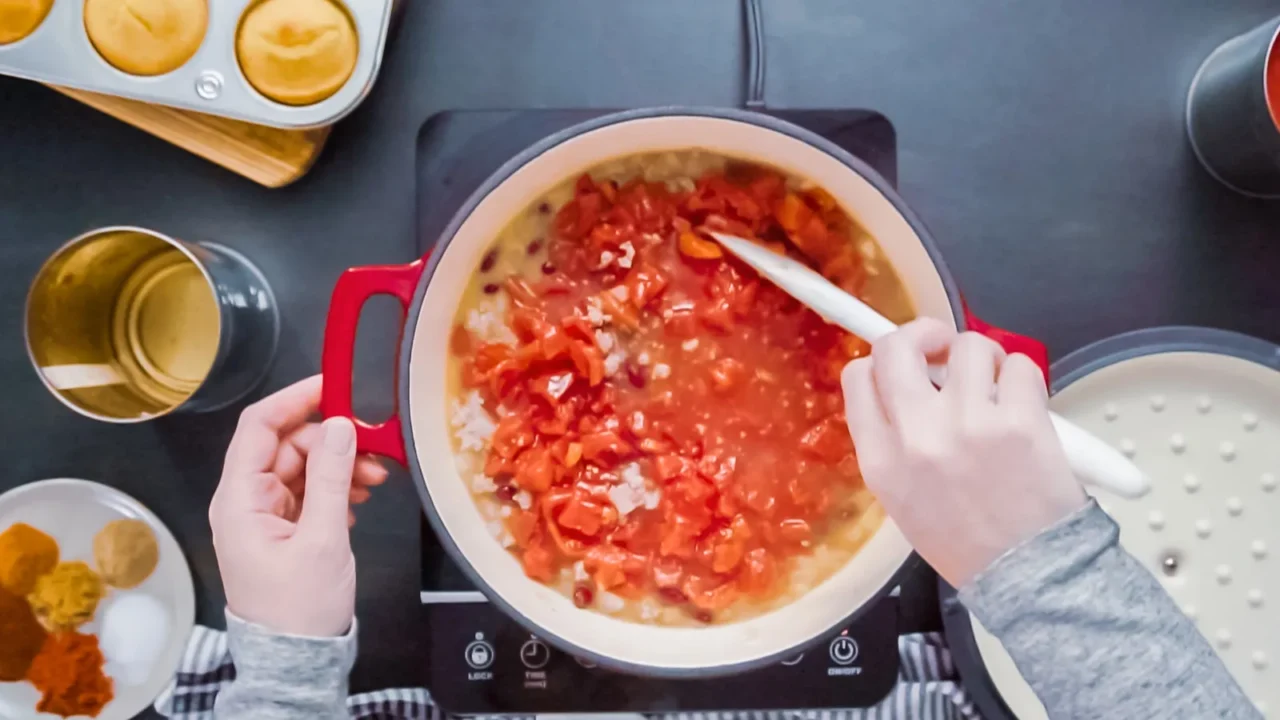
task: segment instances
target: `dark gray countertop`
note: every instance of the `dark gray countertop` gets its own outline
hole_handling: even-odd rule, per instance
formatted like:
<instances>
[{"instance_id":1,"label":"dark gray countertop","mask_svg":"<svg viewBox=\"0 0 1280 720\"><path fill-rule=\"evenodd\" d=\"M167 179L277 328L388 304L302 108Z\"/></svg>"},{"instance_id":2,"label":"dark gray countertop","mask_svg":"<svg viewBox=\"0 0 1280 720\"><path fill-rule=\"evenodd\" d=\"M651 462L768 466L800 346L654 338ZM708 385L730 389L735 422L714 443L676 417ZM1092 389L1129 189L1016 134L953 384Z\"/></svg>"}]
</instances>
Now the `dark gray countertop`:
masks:
<instances>
[{"instance_id":1,"label":"dark gray countertop","mask_svg":"<svg viewBox=\"0 0 1280 720\"><path fill-rule=\"evenodd\" d=\"M769 47L767 96L772 106L866 106L884 112L898 127L900 188L934 232L973 308L988 320L1044 339L1056 356L1100 337L1138 327L1173 323L1210 324L1280 341L1280 207L1235 197L1196 167L1182 131L1182 102L1196 65L1216 44L1280 11L1275 0L1087 0L1017 3L998 0L940 3L929 0L765 0ZM0 490L45 477L79 476L114 484L148 504L173 528L193 564L201 621L220 625L221 593L205 515L236 410L133 427L109 427L81 419L48 397L28 365L21 339L21 310L27 284L44 258L66 239L92 226L139 223L186 238L222 241L254 258L273 283L285 317L281 351L289 367L317 370L327 296L339 271L353 265L409 261L414 251L413 147L417 129L428 115L448 107L622 107L672 103L732 105L742 103L742 14L737 0L540 0L421 0L409 4L373 95L336 133L312 174L290 188L271 192L36 85L0 79L0 257L9 281L0 286L0 369L7 391L1 428L8 455ZM352 685L357 688L414 684L428 638L408 643L398 630L416 623L418 504L411 487L394 481L371 502L355 531L363 647ZM368 416L389 410L391 347L367 347L359 351L361 407ZM395 326L391 304L373 304L373 333ZM268 386L277 389L299 374L278 368Z\"/></svg>"}]
</instances>

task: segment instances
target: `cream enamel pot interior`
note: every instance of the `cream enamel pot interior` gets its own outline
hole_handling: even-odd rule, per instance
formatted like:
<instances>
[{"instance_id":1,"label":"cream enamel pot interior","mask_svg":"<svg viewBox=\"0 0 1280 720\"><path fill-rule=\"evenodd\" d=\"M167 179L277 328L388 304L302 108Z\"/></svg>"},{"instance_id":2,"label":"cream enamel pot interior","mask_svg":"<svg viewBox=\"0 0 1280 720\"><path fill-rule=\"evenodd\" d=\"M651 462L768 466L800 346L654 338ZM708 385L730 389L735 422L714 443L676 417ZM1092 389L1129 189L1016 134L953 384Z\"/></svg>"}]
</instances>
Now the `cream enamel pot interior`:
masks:
<instances>
[{"instance_id":1,"label":"cream enamel pot interior","mask_svg":"<svg viewBox=\"0 0 1280 720\"><path fill-rule=\"evenodd\" d=\"M682 677L730 673L773 662L824 636L890 589L913 551L896 526L888 519L857 555L825 582L782 609L739 623L701 628L671 628L638 624L576 608L569 599L525 576L517 560L493 539L454 463L446 395L447 342L463 290L490 245L509 220L558 183L615 157L641 153L696 148L766 164L811 180L830 192L872 235L902 277L920 314L980 330L1044 363L1044 349L1039 344L965 318L961 300L927 232L884 179L851 155L806 130L760 114L729 110L650 109L602 117L548 138L501 167L461 208L428 257L403 266L352 268L340 278L334 291L325 337L323 414L352 417L351 378L355 332L361 305L373 294L392 294L407 310L398 363L398 411L385 423L374 426L357 421L359 450L392 457L409 466L428 517L443 543L487 597L534 633L570 653L628 673Z\"/></svg>"}]
</instances>

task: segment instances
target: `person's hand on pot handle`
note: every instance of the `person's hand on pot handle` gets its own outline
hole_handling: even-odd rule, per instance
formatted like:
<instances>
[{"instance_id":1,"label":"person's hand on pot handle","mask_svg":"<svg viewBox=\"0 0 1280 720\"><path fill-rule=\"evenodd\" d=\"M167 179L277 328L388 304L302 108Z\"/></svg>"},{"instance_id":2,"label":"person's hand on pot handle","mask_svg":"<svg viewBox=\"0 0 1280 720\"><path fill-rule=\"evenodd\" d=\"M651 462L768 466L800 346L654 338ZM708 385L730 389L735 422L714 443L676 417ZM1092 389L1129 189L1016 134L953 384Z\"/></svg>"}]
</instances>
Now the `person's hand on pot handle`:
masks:
<instances>
[{"instance_id":1,"label":"person's hand on pot handle","mask_svg":"<svg viewBox=\"0 0 1280 720\"><path fill-rule=\"evenodd\" d=\"M871 355L848 364L843 374L847 417L865 482L922 557L956 588L965 585L1006 552L1083 507L1087 497L1071 472L1048 415L1043 373L1027 356L1007 355L995 342L975 333L960 334L940 321L921 318L874 343ZM946 362L947 378L942 389L935 388L925 371L929 360Z\"/></svg>"},{"instance_id":2,"label":"person's hand on pot handle","mask_svg":"<svg viewBox=\"0 0 1280 720\"><path fill-rule=\"evenodd\" d=\"M375 459L355 453L355 427L346 418L331 418L322 424L310 421L318 407L322 381L318 375L292 385L244 410L226 456L222 477L211 504L209 514L215 548L229 609L235 616L276 633L309 637L331 637L345 634L354 619L355 564L350 545L349 526L355 521L349 506L367 501L370 487L383 483L388 473Z\"/></svg>"}]
</instances>

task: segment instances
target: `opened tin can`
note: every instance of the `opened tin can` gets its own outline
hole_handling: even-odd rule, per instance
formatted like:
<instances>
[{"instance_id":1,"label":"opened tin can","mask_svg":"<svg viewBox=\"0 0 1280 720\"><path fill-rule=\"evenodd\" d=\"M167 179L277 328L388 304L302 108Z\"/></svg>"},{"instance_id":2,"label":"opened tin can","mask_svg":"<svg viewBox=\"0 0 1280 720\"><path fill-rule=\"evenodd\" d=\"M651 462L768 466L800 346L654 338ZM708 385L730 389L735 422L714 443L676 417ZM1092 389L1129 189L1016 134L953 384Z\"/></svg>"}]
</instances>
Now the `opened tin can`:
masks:
<instances>
[{"instance_id":1,"label":"opened tin can","mask_svg":"<svg viewBox=\"0 0 1280 720\"><path fill-rule=\"evenodd\" d=\"M1245 195L1269 198L1280 197L1280 20L1278 16L1220 46L1206 58L1192 82L1188 95L1186 118L1188 135L1193 150L1207 171L1226 186Z\"/></svg>"},{"instance_id":2,"label":"opened tin can","mask_svg":"<svg viewBox=\"0 0 1280 720\"><path fill-rule=\"evenodd\" d=\"M87 417L114 423L140 422L176 411L204 412L222 408L243 397L263 380L275 355L279 324L278 310L270 287L258 269L239 253L218 244L182 242L154 231L133 227L108 227L81 235L60 248L38 272L28 294L24 329L28 353L42 381L60 401Z\"/></svg>"}]
</instances>

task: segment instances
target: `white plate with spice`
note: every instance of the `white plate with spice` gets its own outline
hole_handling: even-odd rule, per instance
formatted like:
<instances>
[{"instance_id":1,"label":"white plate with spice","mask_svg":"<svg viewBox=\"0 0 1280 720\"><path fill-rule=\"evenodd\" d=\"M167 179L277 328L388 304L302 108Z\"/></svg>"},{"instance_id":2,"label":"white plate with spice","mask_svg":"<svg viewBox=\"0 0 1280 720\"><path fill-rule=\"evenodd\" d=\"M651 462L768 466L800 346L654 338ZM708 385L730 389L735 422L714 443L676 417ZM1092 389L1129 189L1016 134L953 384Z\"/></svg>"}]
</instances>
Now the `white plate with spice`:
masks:
<instances>
[{"instance_id":1,"label":"white plate with spice","mask_svg":"<svg viewBox=\"0 0 1280 720\"><path fill-rule=\"evenodd\" d=\"M110 523L115 530L128 529L146 537L143 524L154 537L159 556L154 569L134 587L123 589L104 582L105 593L91 618L74 631L97 638L105 661L104 672L111 681L113 698L98 713L98 720L128 720L149 706L172 679L194 625L194 589L189 566L175 538L157 517L135 499L111 487L78 479L50 479L21 486L0 496L0 535L19 522L54 538L59 548L58 563L82 562L97 573L103 572L118 584L134 584L151 564L144 559L131 570L117 561L125 556L101 543L95 556L95 539ZM20 719L58 717L36 709L44 694L30 682L0 682L0 717ZM16 581L8 548L0 544L0 584ZM124 552L134 561L146 553ZM35 603L42 590L38 585L31 595ZM43 652L51 652L47 640ZM0 625L9 620L0 616Z\"/></svg>"}]
</instances>

